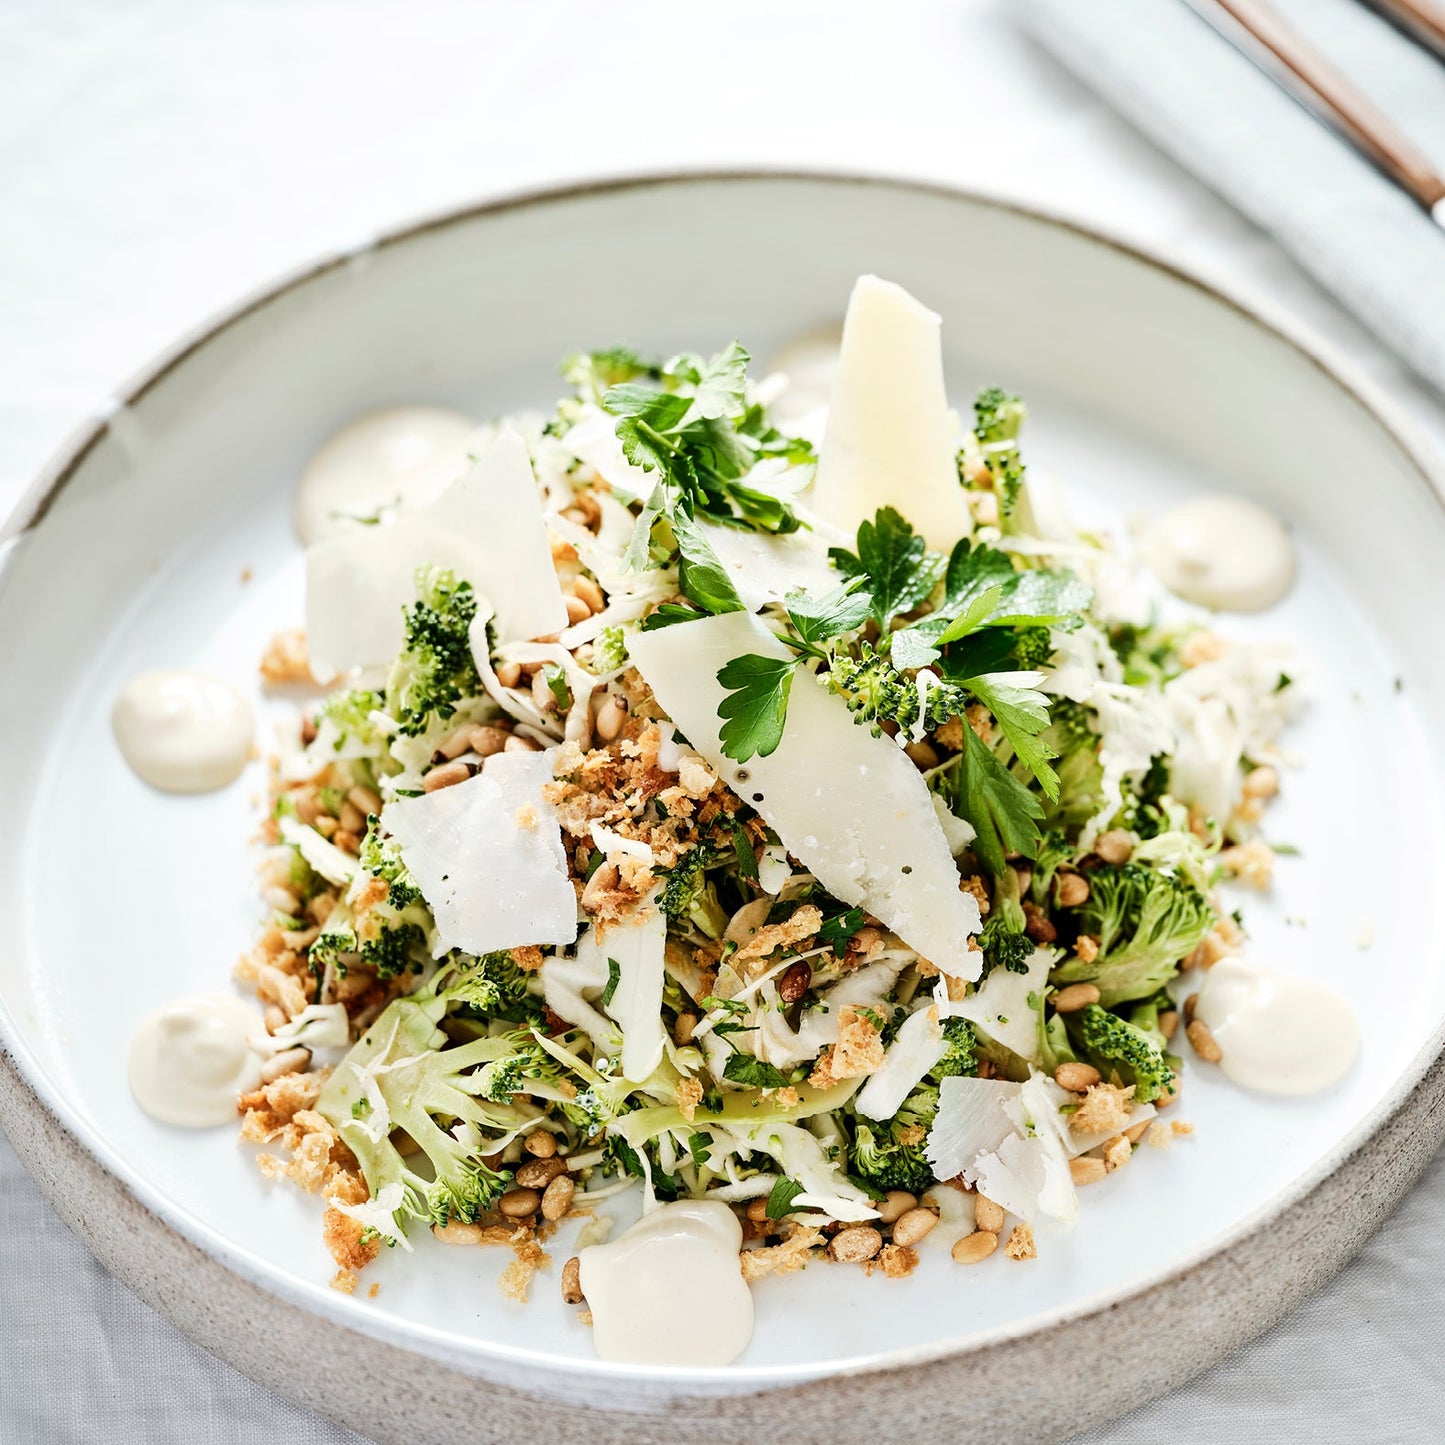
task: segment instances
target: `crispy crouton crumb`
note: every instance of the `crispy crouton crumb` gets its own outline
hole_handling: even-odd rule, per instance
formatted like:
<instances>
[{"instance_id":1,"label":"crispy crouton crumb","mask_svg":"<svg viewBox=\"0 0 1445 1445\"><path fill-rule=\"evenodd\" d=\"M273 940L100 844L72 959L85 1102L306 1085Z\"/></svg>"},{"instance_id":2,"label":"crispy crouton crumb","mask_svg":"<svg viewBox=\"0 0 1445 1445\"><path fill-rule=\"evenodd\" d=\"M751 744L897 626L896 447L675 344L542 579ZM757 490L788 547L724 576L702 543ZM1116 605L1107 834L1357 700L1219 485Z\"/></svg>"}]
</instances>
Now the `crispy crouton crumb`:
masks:
<instances>
[{"instance_id":1,"label":"crispy crouton crumb","mask_svg":"<svg viewBox=\"0 0 1445 1445\"><path fill-rule=\"evenodd\" d=\"M1132 1159L1133 1147L1129 1140L1121 1133L1105 1145L1103 1156L1106 1167L1111 1172L1123 1167Z\"/></svg>"},{"instance_id":2,"label":"crispy crouton crumb","mask_svg":"<svg viewBox=\"0 0 1445 1445\"><path fill-rule=\"evenodd\" d=\"M527 946L515 947L510 950L512 961L521 970L525 972L537 972L543 967L544 958L540 947L529 945Z\"/></svg>"},{"instance_id":3,"label":"crispy crouton crumb","mask_svg":"<svg viewBox=\"0 0 1445 1445\"><path fill-rule=\"evenodd\" d=\"M1013 1260L1024 1260L1037 1258L1037 1253L1034 1236L1031 1226L1021 1221L1012 1231L1005 1245L1005 1256Z\"/></svg>"},{"instance_id":4,"label":"crispy crouton crumb","mask_svg":"<svg viewBox=\"0 0 1445 1445\"><path fill-rule=\"evenodd\" d=\"M805 904L797 909L790 918L781 923L761 927L748 939L740 945L732 959L733 965L738 966L750 960L765 958L782 948L795 946L814 936L822 923L822 912L815 904Z\"/></svg>"},{"instance_id":5,"label":"crispy crouton crumb","mask_svg":"<svg viewBox=\"0 0 1445 1445\"><path fill-rule=\"evenodd\" d=\"M886 1278L895 1279L905 1278L916 1269L920 1258L917 1250L908 1246L889 1243L883 1246L876 1258L864 1262L864 1272L870 1275L876 1270L880 1270Z\"/></svg>"},{"instance_id":6,"label":"crispy crouton crumb","mask_svg":"<svg viewBox=\"0 0 1445 1445\"><path fill-rule=\"evenodd\" d=\"M693 1122L698 1104L702 1101L704 1092L701 1082L694 1078L687 1078L680 1081L675 1091L677 1105L685 1120Z\"/></svg>"},{"instance_id":7,"label":"crispy crouton crumb","mask_svg":"<svg viewBox=\"0 0 1445 1445\"><path fill-rule=\"evenodd\" d=\"M578 1310L576 1317L579 1323L589 1328L593 1326L594 1322L594 1317L591 1310Z\"/></svg>"},{"instance_id":8,"label":"crispy crouton crumb","mask_svg":"<svg viewBox=\"0 0 1445 1445\"><path fill-rule=\"evenodd\" d=\"M1218 861L1220 865L1246 885L1261 891L1267 890L1271 885L1275 855L1273 851L1262 839L1255 839L1246 843L1225 849L1219 854Z\"/></svg>"},{"instance_id":9,"label":"crispy crouton crumb","mask_svg":"<svg viewBox=\"0 0 1445 1445\"><path fill-rule=\"evenodd\" d=\"M824 1243L821 1231L810 1226L795 1226L789 1236L779 1244L743 1251L740 1255L740 1269L745 1280L751 1283L768 1275L794 1272L804 1268L811 1258L811 1251Z\"/></svg>"},{"instance_id":10,"label":"crispy crouton crumb","mask_svg":"<svg viewBox=\"0 0 1445 1445\"><path fill-rule=\"evenodd\" d=\"M514 820L517 827L524 830L530 831L535 829L539 820L539 816L536 807L531 804L525 804L516 810Z\"/></svg>"},{"instance_id":11,"label":"crispy crouton crumb","mask_svg":"<svg viewBox=\"0 0 1445 1445\"><path fill-rule=\"evenodd\" d=\"M1149 1128L1145 1138L1146 1143L1151 1147L1158 1149L1166 1149L1171 1147L1174 1135L1166 1124L1161 1121L1156 1121Z\"/></svg>"},{"instance_id":12,"label":"crispy crouton crumb","mask_svg":"<svg viewBox=\"0 0 1445 1445\"><path fill-rule=\"evenodd\" d=\"M359 1282L359 1277L356 1271L344 1268L337 1271L330 1282L330 1287L338 1292L349 1295L354 1294Z\"/></svg>"},{"instance_id":13,"label":"crispy crouton crumb","mask_svg":"<svg viewBox=\"0 0 1445 1445\"><path fill-rule=\"evenodd\" d=\"M772 1097L781 1108L788 1109L795 1107L799 1102L800 1097L796 1088L786 1086L775 1091Z\"/></svg>"},{"instance_id":14,"label":"crispy crouton crumb","mask_svg":"<svg viewBox=\"0 0 1445 1445\"><path fill-rule=\"evenodd\" d=\"M303 629L292 629L275 634L266 649L260 664L260 672L265 681L272 684L308 684L313 681L308 658L306 635Z\"/></svg>"},{"instance_id":15,"label":"crispy crouton crumb","mask_svg":"<svg viewBox=\"0 0 1445 1445\"><path fill-rule=\"evenodd\" d=\"M516 1256L503 1271L499 1279L499 1287L504 1296L519 1303L527 1303L530 1284L537 1270L550 1267L551 1257L529 1233L518 1230L511 1239Z\"/></svg>"},{"instance_id":16,"label":"crispy crouton crumb","mask_svg":"<svg viewBox=\"0 0 1445 1445\"><path fill-rule=\"evenodd\" d=\"M854 1005L843 1005L839 1011L839 1040L821 1054L808 1082L815 1087L825 1089L842 1080L873 1073L882 1065L885 1053L879 1029L867 1015Z\"/></svg>"},{"instance_id":17,"label":"crispy crouton crumb","mask_svg":"<svg viewBox=\"0 0 1445 1445\"><path fill-rule=\"evenodd\" d=\"M1176 1120L1171 1122L1171 1130L1174 1135L1178 1137L1188 1136L1194 1134L1194 1124Z\"/></svg>"},{"instance_id":18,"label":"crispy crouton crumb","mask_svg":"<svg viewBox=\"0 0 1445 1445\"><path fill-rule=\"evenodd\" d=\"M343 1172L334 1180L323 1219L323 1235L324 1241L335 1262L344 1269L359 1270L374 1259L383 1246L379 1237L363 1243L363 1225L334 1206L338 1204L360 1204L369 1197L365 1182L357 1175Z\"/></svg>"},{"instance_id":19,"label":"crispy crouton crumb","mask_svg":"<svg viewBox=\"0 0 1445 1445\"><path fill-rule=\"evenodd\" d=\"M1071 1129L1080 1134L1092 1134L1107 1131L1121 1131L1126 1127L1132 1106L1133 1086L1123 1088L1107 1083L1099 1083L1089 1088L1083 1101L1070 1118Z\"/></svg>"},{"instance_id":20,"label":"crispy crouton crumb","mask_svg":"<svg viewBox=\"0 0 1445 1445\"><path fill-rule=\"evenodd\" d=\"M987 917L991 907L991 902L987 888L982 879L976 876L960 879L960 890L972 895L978 903L981 917Z\"/></svg>"},{"instance_id":21,"label":"crispy crouton crumb","mask_svg":"<svg viewBox=\"0 0 1445 1445\"><path fill-rule=\"evenodd\" d=\"M952 752L961 751L963 745L962 720L957 717L950 719L934 731L933 738L936 744Z\"/></svg>"},{"instance_id":22,"label":"crispy crouton crumb","mask_svg":"<svg viewBox=\"0 0 1445 1445\"><path fill-rule=\"evenodd\" d=\"M1095 961L1099 953L1099 942L1090 935L1085 934L1079 936L1075 943L1075 953L1079 960L1087 964Z\"/></svg>"}]
</instances>

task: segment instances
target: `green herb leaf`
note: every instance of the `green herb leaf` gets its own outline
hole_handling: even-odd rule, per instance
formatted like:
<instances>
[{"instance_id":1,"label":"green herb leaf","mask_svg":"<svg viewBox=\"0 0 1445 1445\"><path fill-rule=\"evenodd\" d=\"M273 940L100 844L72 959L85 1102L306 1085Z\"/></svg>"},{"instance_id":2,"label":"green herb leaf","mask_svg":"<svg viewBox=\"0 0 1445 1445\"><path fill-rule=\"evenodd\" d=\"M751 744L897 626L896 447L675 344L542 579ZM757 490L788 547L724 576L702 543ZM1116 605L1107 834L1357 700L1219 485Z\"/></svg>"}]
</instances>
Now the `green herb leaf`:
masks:
<instances>
[{"instance_id":1,"label":"green herb leaf","mask_svg":"<svg viewBox=\"0 0 1445 1445\"><path fill-rule=\"evenodd\" d=\"M678 566L680 591L691 600L713 615L745 610L730 576L704 535L685 511L680 509L673 514L672 525L680 553Z\"/></svg>"},{"instance_id":2,"label":"green herb leaf","mask_svg":"<svg viewBox=\"0 0 1445 1445\"><path fill-rule=\"evenodd\" d=\"M724 721L719 735L723 753L737 762L745 762L754 755L767 756L776 750L782 738L788 699L797 662L793 659L776 659L748 653L725 664L717 673L717 680L728 693L718 707L719 715Z\"/></svg>"},{"instance_id":3,"label":"green herb leaf","mask_svg":"<svg viewBox=\"0 0 1445 1445\"><path fill-rule=\"evenodd\" d=\"M826 918L818 931L818 936L821 941L831 947L835 957L843 957L848 941L863 926L864 918L863 909L851 908L830 918Z\"/></svg>"},{"instance_id":4,"label":"green herb leaf","mask_svg":"<svg viewBox=\"0 0 1445 1445\"><path fill-rule=\"evenodd\" d=\"M689 1151L694 1163L699 1167L707 1167L713 1144L713 1135L699 1131L691 1134L688 1141Z\"/></svg>"},{"instance_id":5,"label":"green herb leaf","mask_svg":"<svg viewBox=\"0 0 1445 1445\"><path fill-rule=\"evenodd\" d=\"M746 828L734 815L729 821L733 841L737 871L740 877L747 881L756 882L759 876L757 856Z\"/></svg>"},{"instance_id":6,"label":"green herb leaf","mask_svg":"<svg viewBox=\"0 0 1445 1445\"><path fill-rule=\"evenodd\" d=\"M776 1089L788 1086L788 1078L775 1067L749 1054L737 1051L728 1058L724 1071L724 1078L732 1082L762 1089Z\"/></svg>"},{"instance_id":7,"label":"green herb leaf","mask_svg":"<svg viewBox=\"0 0 1445 1445\"><path fill-rule=\"evenodd\" d=\"M548 664L542 669L545 682L560 710L565 711L571 707L573 698L563 670L558 664Z\"/></svg>"},{"instance_id":8,"label":"green herb leaf","mask_svg":"<svg viewBox=\"0 0 1445 1445\"><path fill-rule=\"evenodd\" d=\"M1048 727L1050 718L1048 697L1037 690L1015 686L993 678L979 676L970 679L964 684L991 712L1020 760L1030 769L1051 801L1057 801L1059 794L1059 777L1048 761L1055 755L1039 735Z\"/></svg>"},{"instance_id":9,"label":"green herb leaf","mask_svg":"<svg viewBox=\"0 0 1445 1445\"><path fill-rule=\"evenodd\" d=\"M620 981L620 966L616 959L608 957L608 981L600 997L600 1002L603 1008L610 1006Z\"/></svg>"},{"instance_id":10,"label":"green herb leaf","mask_svg":"<svg viewBox=\"0 0 1445 1445\"><path fill-rule=\"evenodd\" d=\"M658 630L668 626L699 620L704 614L693 608L674 603L663 603L643 620L640 630L646 632Z\"/></svg>"},{"instance_id":11,"label":"green herb leaf","mask_svg":"<svg viewBox=\"0 0 1445 1445\"><path fill-rule=\"evenodd\" d=\"M698 418L711 419L734 416L744 410L746 372L750 359L749 353L735 340L729 346L706 362L697 380L691 407L691 415Z\"/></svg>"},{"instance_id":12,"label":"green herb leaf","mask_svg":"<svg viewBox=\"0 0 1445 1445\"><path fill-rule=\"evenodd\" d=\"M864 625L871 614L873 603L870 594L858 591L864 580L861 576L855 576L838 588L816 598L800 591L789 592L783 601L794 628L804 643L816 645L841 634L858 630Z\"/></svg>"},{"instance_id":13,"label":"green herb leaf","mask_svg":"<svg viewBox=\"0 0 1445 1445\"><path fill-rule=\"evenodd\" d=\"M789 1213L794 1201L804 1190L803 1185L784 1176L779 1176L768 1195L765 1210L766 1217L770 1219L781 1219Z\"/></svg>"},{"instance_id":14,"label":"green herb leaf","mask_svg":"<svg viewBox=\"0 0 1445 1445\"><path fill-rule=\"evenodd\" d=\"M924 540L897 510L887 506L877 512L872 522L865 521L858 527L856 555L839 548L830 549L830 557L848 577L864 575L873 601L873 614L881 627L886 627L893 617L917 606L928 597L945 568L944 558L927 550Z\"/></svg>"},{"instance_id":15,"label":"green herb leaf","mask_svg":"<svg viewBox=\"0 0 1445 1445\"><path fill-rule=\"evenodd\" d=\"M1040 803L1028 787L1019 781L970 727L963 728L964 747L958 770L959 796L954 810L970 822L978 834L971 845L980 861L996 876L1003 872L1008 854L1034 855L1040 837L1038 823L1044 816Z\"/></svg>"}]
</instances>

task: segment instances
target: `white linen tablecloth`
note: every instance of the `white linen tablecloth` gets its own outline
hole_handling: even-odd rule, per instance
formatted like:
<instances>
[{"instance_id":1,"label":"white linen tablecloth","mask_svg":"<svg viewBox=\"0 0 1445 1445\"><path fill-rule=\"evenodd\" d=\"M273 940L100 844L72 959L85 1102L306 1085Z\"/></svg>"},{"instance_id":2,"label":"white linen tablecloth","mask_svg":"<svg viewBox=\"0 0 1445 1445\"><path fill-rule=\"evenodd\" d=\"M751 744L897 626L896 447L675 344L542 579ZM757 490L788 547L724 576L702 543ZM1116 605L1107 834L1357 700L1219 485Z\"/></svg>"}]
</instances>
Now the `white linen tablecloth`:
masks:
<instances>
[{"instance_id":1,"label":"white linen tablecloth","mask_svg":"<svg viewBox=\"0 0 1445 1445\"><path fill-rule=\"evenodd\" d=\"M1157 246L1241 292L1294 312L1348 352L1445 451L1445 409L1265 237L1147 144L1012 27L1003 0L922 0L887 7L858 0L635 0L610 6L559 0L517 4L292 0L285 4L164 0L2 0L0 14L0 515L70 428L161 346L229 299L317 252L352 242L409 215L518 186L587 174L683 165L825 165L967 183L1073 215ZM0 1441L214 1445L270 1440L329 1445L358 1438L291 1406L203 1353L106 1275L50 1211L0 1142ZM1088 1438L1118 1442L1436 1442L1445 1436L1445 1385L1434 1342L1445 1322L1445 1159L1338 1281L1266 1337L1179 1392Z\"/></svg>"}]
</instances>

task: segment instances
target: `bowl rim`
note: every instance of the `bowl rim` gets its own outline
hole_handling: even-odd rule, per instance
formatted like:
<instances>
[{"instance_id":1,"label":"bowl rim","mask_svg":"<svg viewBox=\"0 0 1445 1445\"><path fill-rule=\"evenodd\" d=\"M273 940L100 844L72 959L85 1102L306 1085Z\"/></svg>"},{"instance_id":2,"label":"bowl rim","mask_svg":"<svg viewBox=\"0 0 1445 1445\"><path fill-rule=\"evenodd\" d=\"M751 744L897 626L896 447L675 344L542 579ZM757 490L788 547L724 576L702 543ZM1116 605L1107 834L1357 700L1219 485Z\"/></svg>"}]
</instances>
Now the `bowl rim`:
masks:
<instances>
[{"instance_id":1,"label":"bowl rim","mask_svg":"<svg viewBox=\"0 0 1445 1445\"><path fill-rule=\"evenodd\" d=\"M1347 354L1291 314L1254 295L1246 299L1201 272L1115 231L1000 191L846 168L748 166L732 168L669 168L510 189L477 201L431 210L347 248L333 249L293 267L215 311L134 372L69 435L0 525L0 578L19 550L7 544L37 527L93 449L104 438L116 413L137 404L167 376L243 320L341 267L436 231L519 211L596 196L692 184L775 182L871 187L989 208L1100 245L1201 294L1284 344L1357 405L1399 452L1436 505L1445 507L1445 470L1417 425ZM119 1189L176 1234L252 1285L338 1325L407 1351L430 1351L464 1373L485 1376L511 1364L549 1374L665 1388L710 1380L742 1389L772 1390L838 1374L838 1368L815 1364L687 1369L609 1364L598 1360L568 1360L495 1341L462 1340L442 1330L359 1309L351 1300L322 1285L289 1278L266 1259L234 1244L169 1201L111 1148L67 1101L15 1026L8 1004L0 998L0 1052L11 1062L27 1090ZM1222 1236L1187 1253L1122 1291L1103 1291L1017 1322L946 1339L850 1358L846 1373L870 1372L960 1358L1021 1338L1034 1337L1152 1292L1221 1256L1294 1209L1400 1111L1445 1048L1444 1017L1376 1106L1293 1183L1238 1222Z\"/></svg>"}]
</instances>

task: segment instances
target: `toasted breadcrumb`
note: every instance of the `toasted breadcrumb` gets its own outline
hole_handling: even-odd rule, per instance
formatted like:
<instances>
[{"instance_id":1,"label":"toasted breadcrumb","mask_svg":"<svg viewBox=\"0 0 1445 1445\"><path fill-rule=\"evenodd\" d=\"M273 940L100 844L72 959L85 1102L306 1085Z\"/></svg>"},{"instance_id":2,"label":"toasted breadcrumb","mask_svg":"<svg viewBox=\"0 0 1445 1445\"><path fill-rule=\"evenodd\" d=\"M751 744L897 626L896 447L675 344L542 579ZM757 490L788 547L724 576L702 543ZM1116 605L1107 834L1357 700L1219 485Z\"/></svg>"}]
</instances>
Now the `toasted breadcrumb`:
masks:
<instances>
[{"instance_id":1,"label":"toasted breadcrumb","mask_svg":"<svg viewBox=\"0 0 1445 1445\"><path fill-rule=\"evenodd\" d=\"M514 820L517 827L524 830L530 831L535 829L539 821L539 815L535 806L531 804L524 804L515 811Z\"/></svg>"},{"instance_id":2,"label":"toasted breadcrumb","mask_svg":"<svg viewBox=\"0 0 1445 1445\"><path fill-rule=\"evenodd\" d=\"M1248 842L1224 849L1218 856L1219 864L1246 885L1261 891L1267 890L1271 885L1275 856L1273 850L1262 840L1257 838Z\"/></svg>"},{"instance_id":3,"label":"toasted breadcrumb","mask_svg":"<svg viewBox=\"0 0 1445 1445\"><path fill-rule=\"evenodd\" d=\"M504 1296L519 1303L527 1303L530 1283L538 1270L550 1267L551 1257L528 1231L518 1230L512 1242L516 1256L499 1277L499 1287Z\"/></svg>"},{"instance_id":4,"label":"toasted breadcrumb","mask_svg":"<svg viewBox=\"0 0 1445 1445\"><path fill-rule=\"evenodd\" d=\"M1194 1134L1194 1124L1177 1120L1171 1122L1171 1130L1174 1135L1178 1137L1188 1136Z\"/></svg>"},{"instance_id":5,"label":"toasted breadcrumb","mask_svg":"<svg viewBox=\"0 0 1445 1445\"><path fill-rule=\"evenodd\" d=\"M545 960L540 947L529 945L511 948L510 952L513 963L524 972L535 972L541 969Z\"/></svg>"},{"instance_id":6,"label":"toasted breadcrumb","mask_svg":"<svg viewBox=\"0 0 1445 1445\"><path fill-rule=\"evenodd\" d=\"M1071 1116L1070 1124L1075 1133L1092 1134L1108 1131L1121 1131L1127 1126L1134 1092L1133 1086L1121 1087L1107 1083L1099 1083L1089 1088L1083 1101Z\"/></svg>"},{"instance_id":7,"label":"toasted breadcrumb","mask_svg":"<svg viewBox=\"0 0 1445 1445\"><path fill-rule=\"evenodd\" d=\"M790 1234L780 1244L743 1251L740 1255L740 1268L745 1281L752 1282L772 1274L790 1273L804 1268L811 1258L811 1252L825 1243L821 1230L810 1226L793 1226Z\"/></svg>"},{"instance_id":8,"label":"toasted breadcrumb","mask_svg":"<svg viewBox=\"0 0 1445 1445\"><path fill-rule=\"evenodd\" d=\"M1005 1245L1005 1253L1008 1258L1014 1260L1024 1260L1037 1258L1037 1253L1034 1236L1031 1226L1021 1221L1013 1229Z\"/></svg>"},{"instance_id":9,"label":"toasted breadcrumb","mask_svg":"<svg viewBox=\"0 0 1445 1445\"><path fill-rule=\"evenodd\" d=\"M704 1091L701 1082L694 1078L684 1078L678 1084L675 1091L676 1101L680 1112L689 1123L694 1120L696 1109L703 1099Z\"/></svg>"},{"instance_id":10,"label":"toasted breadcrumb","mask_svg":"<svg viewBox=\"0 0 1445 1445\"><path fill-rule=\"evenodd\" d=\"M336 1203L356 1205L364 1202L370 1197L365 1182L356 1174L340 1173L333 1180L323 1220L323 1239L336 1264L344 1268L359 1270L374 1259L383 1246L379 1236L363 1242L364 1229L360 1222L335 1207Z\"/></svg>"},{"instance_id":11,"label":"toasted breadcrumb","mask_svg":"<svg viewBox=\"0 0 1445 1445\"><path fill-rule=\"evenodd\" d=\"M1087 964L1094 962L1097 958L1100 950L1098 941L1088 934L1079 935L1075 943L1075 953L1079 960Z\"/></svg>"},{"instance_id":12,"label":"toasted breadcrumb","mask_svg":"<svg viewBox=\"0 0 1445 1445\"><path fill-rule=\"evenodd\" d=\"M1161 1121L1155 1121L1149 1128L1144 1141L1151 1147L1158 1149L1166 1149L1171 1147L1174 1135L1168 1126Z\"/></svg>"},{"instance_id":13,"label":"toasted breadcrumb","mask_svg":"<svg viewBox=\"0 0 1445 1445\"><path fill-rule=\"evenodd\" d=\"M314 681L309 665L305 630L292 629L279 632L273 636L261 659L260 672L266 682L277 685L294 684L309 684Z\"/></svg>"},{"instance_id":14,"label":"toasted breadcrumb","mask_svg":"<svg viewBox=\"0 0 1445 1445\"><path fill-rule=\"evenodd\" d=\"M840 1081L873 1073L883 1064L885 1052L878 1026L855 1005L843 1005L839 1011L839 1040L821 1053L809 1080L814 1088L825 1089Z\"/></svg>"},{"instance_id":15,"label":"toasted breadcrumb","mask_svg":"<svg viewBox=\"0 0 1445 1445\"><path fill-rule=\"evenodd\" d=\"M354 1294L359 1282L359 1276L355 1270L343 1268L337 1271L330 1282L330 1287L338 1292L349 1295Z\"/></svg>"},{"instance_id":16,"label":"toasted breadcrumb","mask_svg":"<svg viewBox=\"0 0 1445 1445\"><path fill-rule=\"evenodd\" d=\"M960 890L972 895L978 903L981 917L987 917L991 908L991 902L987 888L982 879L976 876L961 878L960 885Z\"/></svg>"},{"instance_id":17,"label":"toasted breadcrumb","mask_svg":"<svg viewBox=\"0 0 1445 1445\"><path fill-rule=\"evenodd\" d=\"M963 724L960 718L954 717L935 729L932 735L934 743L952 752L962 751L963 743Z\"/></svg>"},{"instance_id":18,"label":"toasted breadcrumb","mask_svg":"<svg viewBox=\"0 0 1445 1445\"><path fill-rule=\"evenodd\" d=\"M1108 1142L1104 1147L1103 1156L1106 1167L1111 1172L1125 1166L1132 1159L1133 1147L1129 1140L1121 1134Z\"/></svg>"},{"instance_id":19,"label":"toasted breadcrumb","mask_svg":"<svg viewBox=\"0 0 1445 1445\"><path fill-rule=\"evenodd\" d=\"M912 1247L890 1243L883 1245L877 1257L863 1262L864 1273L870 1275L876 1270L880 1270L886 1278L897 1279L907 1277L916 1269L920 1258L918 1251Z\"/></svg>"},{"instance_id":20,"label":"toasted breadcrumb","mask_svg":"<svg viewBox=\"0 0 1445 1445\"><path fill-rule=\"evenodd\" d=\"M731 960L736 967L751 960L766 958L782 948L793 947L812 938L822 925L822 912L816 905L806 904L798 908L785 922L760 927L753 935L739 946Z\"/></svg>"},{"instance_id":21,"label":"toasted breadcrumb","mask_svg":"<svg viewBox=\"0 0 1445 1445\"><path fill-rule=\"evenodd\" d=\"M370 1299L375 1299L379 1293L380 1287L379 1282L373 1282L369 1288L366 1296Z\"/></svg>"}]
</instances>

